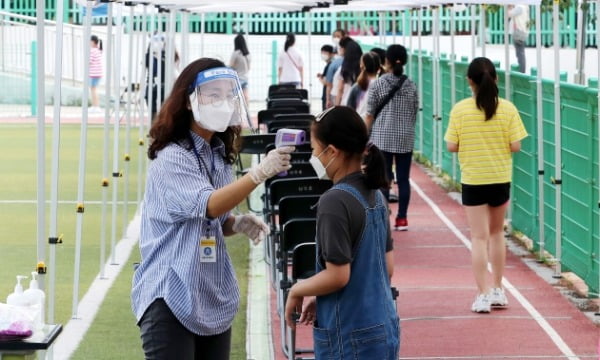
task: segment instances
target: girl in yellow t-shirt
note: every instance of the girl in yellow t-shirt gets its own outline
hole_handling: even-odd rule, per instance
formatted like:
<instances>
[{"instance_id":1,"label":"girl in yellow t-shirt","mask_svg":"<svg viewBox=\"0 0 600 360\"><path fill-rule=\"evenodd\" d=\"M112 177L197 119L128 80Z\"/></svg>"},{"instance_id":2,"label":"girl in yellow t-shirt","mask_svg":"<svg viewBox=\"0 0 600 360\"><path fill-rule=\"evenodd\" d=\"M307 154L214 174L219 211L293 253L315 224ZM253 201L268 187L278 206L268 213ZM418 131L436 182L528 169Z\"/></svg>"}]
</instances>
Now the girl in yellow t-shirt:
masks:
<instances>
[{"instance_id":1,"label":"girl in yellow t-shirt","mask_svg":"<svg viewBox=\"0 0 600 360\"><path fill-rule=\"evenodd\" d=\"M474 96L459 102L452 109L448 128L445 137L449 152L457 152L461 171L462 193L462 201L471 231L472 249L472 268L479 292L472 306L472 311L489 313L492 306L507 306L508 302L501 284L505 264L504 219L509 199L510 185L512 174L512 153L520 151L521 145L520 141L528 135L516 108L511 102L498 97L497 76L493 63L487 58L481 57L473 60L468 67L467 79ZM487 268L488 258L492 265L493 283L491 287L487 282Z\"/></svg>"}]
</instances>

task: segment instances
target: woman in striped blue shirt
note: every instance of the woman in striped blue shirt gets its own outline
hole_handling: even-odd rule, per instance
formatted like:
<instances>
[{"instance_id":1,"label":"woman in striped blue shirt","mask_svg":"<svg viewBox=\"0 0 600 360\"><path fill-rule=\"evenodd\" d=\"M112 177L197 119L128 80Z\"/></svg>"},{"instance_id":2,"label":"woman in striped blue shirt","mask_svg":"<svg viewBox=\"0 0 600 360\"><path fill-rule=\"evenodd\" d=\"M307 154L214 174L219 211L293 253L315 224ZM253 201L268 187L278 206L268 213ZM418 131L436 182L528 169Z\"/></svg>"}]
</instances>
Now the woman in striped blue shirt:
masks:
<instances>
[{"instance_id":1,"label":"woman in striped blue shirt","mask_svg":"<svg viewBox=\"0 0 600 360\"><path fill-rule=\"evenodd\" d=\"M228 359L230 350L231 325L239 304L239 291L231 261L226 251L224 237L242 232L257 243L269 232L264 222L252 214L233 216L229 212L266 179L290 168L290 153L294 147L279 148L271 152L244 176L234 181L231 166L238 153L242 119L247 119L247 111L237 73L218 60L203 58L193 62L182 71L150 131L152 140L148 153L150 159L142 215L140 240L141 262L134 275L132 293L132 307L139 325L146 359Z\"/></svg>"}]
</instances>

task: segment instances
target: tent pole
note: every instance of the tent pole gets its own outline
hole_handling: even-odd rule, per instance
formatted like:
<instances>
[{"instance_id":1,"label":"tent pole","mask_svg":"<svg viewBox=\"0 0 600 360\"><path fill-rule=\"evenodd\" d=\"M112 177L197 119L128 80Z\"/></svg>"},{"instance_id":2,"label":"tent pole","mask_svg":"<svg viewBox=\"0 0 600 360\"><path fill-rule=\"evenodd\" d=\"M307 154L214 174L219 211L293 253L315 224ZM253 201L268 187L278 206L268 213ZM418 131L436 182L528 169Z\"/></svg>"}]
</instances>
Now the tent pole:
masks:
<instances>
[{"instance_id":1,"label":"tent pole","mask_svg":"<svg viewBox=\"0 0 600 360\"><path fill-rule=\"evenodd\" d=\"M36 19L37 27L36 40L38 53L36 66L38 79L37 90L37 160L37 233L36 238L37 240L36 263L45 262L46 256L46 243L45 239L46 227L46 198L45 175L46 170L45 161L45 91L45 11L45 2L42 0L36 0ZM44 275L40 276L40 284L44 289Z\"/></svg>"},{"instance_id":2,"label":"tent pole","mask_svg":"<svg viewBox=\"0 0 600 360\"><path fill-rule=\"evenodd\" d=\"M181 29L182 39L181 44L180 69L185 68L188 64L188 60L189 58L188 53L189 51L188 47L189 41L189 11L182 11L181 24Z\"/></svg>"},{"instance_id":3,"label":"tent pole","mask_svg":"<svg viewBox=\"0 0 600 360\"><path fill-rule=\"evenodd\" d=\"M106 87L105 94L106 102L103 129L103 144L102 181L102 195L101 218L100 241L100 279L105 279L106 247L106 235L108 188L110 186L109 175L109 144L110 140L109 135L109 131L111 112L110 104L112 85L112 71L113 59L112 52L113 48L112 37L112 21L107 21L107 27L106 50L106 62L107 66L105 83ZM108 9L107 16L109 19L113 19L113 2L107 4Z\"/></svg>"},{"instance_id":4,"label":"tent pole","mask_svg":"<svg viewBox=\"0 0 600 360\"><path fill-rule=\"evenodd\" d=\"M419 50L418 55L418 78L419 106L419 115L418 119L419 131L419 150L422 156L424 152L423 147L423 96L423 80L422 57L422 16L423 8L419 8L418 13L418 24L417 22L418 30L418 46Z\"/></svg>"},{"instance_id":5,"label":"tent pole","mask_svg":"<svg viewBox=\"0 0 600 360\"><path fill-rule=\"evenodd\" d=\"M471 60L473 60L476 56L476 28L475 9L475 5L470 5L469 8L470 15L471 21Z\"/></svg>"},{"instance_id":6,"label":"tent pole","mask_svg":"<svg viewBox=\"0 0 600 360\"><path fill-rule=\"evenodd\" d=\"M480 34L480 39L481 51L482 57L486 57L486 9L484 4L480 4L479 6L480 14L479 28Z\"/></svg>"},{"instance_id":7,"label":"tent pole","mask_svg":"<svg viewBox=\"0 0 600 360\"><path fill-rule=\"evenodd\" d=\"M450 44L451 48L450 53L450 89L451 103L453 106L456 102L456 73L455 64L456 60L455 49L455 12L453 6L450 10L450 37L451 41ZM455 151L452 154L452 180L457 182L457 157Z\"/></svg>"},{"instance_id":8,"label":"tent pole","mask_svg":"<svg viewBox=\"0 0 600 360\"><path fill-rule=\"evenodd\" d=\"M89 0L86 3L86 14L84 22L84 30L83 43L84 55L83 59L84 67L84 84L82 100L82 119L80 137L79 166L78 175L77 208L76 228L74 274L72 300L72 318L76 319L78 315L79 278L80 274L81 254L81 248L83 224L84 205L83 202L85 183L87 140L88 104L88 100L90 84L89 69L90 46L91 28L91 17L93 1Z\"/></svg>"},{"instance_id":9,"label":"tent pole","mask_svg":"<svg viewBox=\"0 0 600 360\"><path fill-rule=\"evenodd\" d=\"M123 205L122 234L126 235L129 219L128 213L129 205L129 187L130 183L129 172L130 168L131 134L131 115L132 109L131 105L132 101L133 69L133 50L134 46L133 41L133 31L134 9L134 4L124 6L129 6L130 14L127 24L128 42L128 55L127 78L126 84L127 88L126 123L126 129L124 163L124 177L123 181L124 185L123 192Z\"/></svg>"},{"instance_id":10,"label":"tent pole","mask_svg":"<svg viewBox=\"0 0 600 360\"><path fill-rule=\"evenodd\" d=\"M115 18L116 24L116 31L115 40L116 46L114 60L115 58L114 85L115 93L114 110L113 143L113 170L112 175L113 179L112 206L111 259L111 264L116 265L115 252L116 248L117 226L117 215L118 211L117 207L118 197L118 180L121 175L119 168L119 148L120 138L119 134L120 122L120 79L122 42L122 6L117 6L117 13Z\"/></svg>"},{"instance_id":11,"label":"tent pole","mask_svg":"<svg viewBox=\"0 0 600 360\"><path fill-rule=\"evenodd\" d=\"M54 324L54 318L55 285L56 271L56 246L59 242L59 238L57 229L58 223L58 201L60 153L60 131L61 109L62 62L62 51L57 49L63 49L63 40L64 2L58 1L56 4L56 28L55 47L58 51L55 52L55 63L54 74L55 78L54 89L54 101L52 135L51 185L50 188L51 196L49 234L48 240L50 253L49 257L47 297L47 315L46 319L41 319L43 323ZM43 276L38 276L39 280L40 288L44 290L44 283ZM49 358L53 357L51 349L47 354Z\"/></svg>"},{"instance_id":12,"label":"tent pole","mask_svg":"<svg viewBox=\"0 0 600 360\"><path fill-rule=\"evenodd\" d=\"M308 37L308 89L307 87L308 93L308 100L312 99L311 95L312 91L312 78L313 80L312 71L312 52L311 48L312 42L312 14L308 10L306 18L306 25Z\"/></svg>"},{"instance_id":13,"label":"tent pole","mask_svg":"<svg viewBox=\"0 0 600 360\"><path fill-rule=\"evenodd\" d=\"M555 230L556 246L555 250L556 262L554 278L561 278L562 236L562 225L561 221L562 215L562 189L561 185L562 181L561 177L562 157L561 149L562 143L561 134L562 122L560 110L561 106L560 89L560 45L559 22L559 1L553 1L553 7L554 63L554 111L555 117L554 126L555 148L555 177L554 181L555 189L555 202L556 206L555 217Z\"/></svg>"},{"instance_id":14,"label":"tent pole","mask_svg":"<svg viewBox=\"0 0 600 360\"><path fill-rule=\"evenodd\" d=\"M138 173L137 196L138 210L141 209L140 205L143 198L143 186L144 182L143 179L145 159L144 152L144 146L145 142L144 138L145 134L145 108L143 102L144 101L141 97L145 90L145 77L145 71L141 71L142 75L138 77L140 85L139 91L140 97L138 100L140 105L139 130L138 137ZM142 56L142 61L137 63L139 68L144 69L145 60L144 56L147 46L146 40L148 34L146 25L147 23L147 5L143 5L143 19L141 29L142 29L141 33L142 41L141 50L137 53ZM183 14L187 17L187 13ZM185 64L184 60L181 61Z\"/></svg>"},{"instance_id":15,"label":"tent pole","mask_svg":"<svg viewBox=\"0 0 600 360\"><path fill-rule=\"evenodd\" d=\"M536 59L537 63L536 84L537 135L537 149L538 181L538 236L539 252L538 261L542 261L544 257L545 237L545 228L544 213L545 209L544 202L544 148L543 125L543 111L542 72L541 37L541 5L535 5L536 17Z\"/></svg>"}]
</instances>

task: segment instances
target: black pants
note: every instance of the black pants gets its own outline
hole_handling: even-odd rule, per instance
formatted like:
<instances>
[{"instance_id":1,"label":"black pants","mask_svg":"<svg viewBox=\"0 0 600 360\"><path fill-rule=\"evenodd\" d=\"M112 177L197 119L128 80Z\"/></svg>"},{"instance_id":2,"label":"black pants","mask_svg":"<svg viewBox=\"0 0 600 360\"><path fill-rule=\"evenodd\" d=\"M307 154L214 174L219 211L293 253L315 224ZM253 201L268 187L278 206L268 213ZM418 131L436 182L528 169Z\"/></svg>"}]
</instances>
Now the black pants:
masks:
<instances>
[{"instance_id":1,"label":"black pants","mask_svg":"<svg viewBox=\"0 0 600 360\"><path fill-rule=\"evenodd\" d=\"M231 337L231 328L221 334L212 336L199 336L186 329L173 314L163 299L156 299L146 311L139 323L144 354L146 360L169 360L173 359L184 360L228 360L230 355Z\"/></svg>"},{"instance_id":2,"label":"black pants","mask_svg":"<svg viewBox=\"0 0 600 360\"><path fill-rule=\"evenodd\" d=\"M396 172L396 180L398 187L398 211L397 218L407 218L407 211L410 200L410 185L409 181L412 158L412 152L408 153L395 153L383 152L386 163L386 170L389 180L393 181L393 176L392 165L395 160ZM382 189L384 195L389 201L389 189Z\"/></svg>"}]
</instances>

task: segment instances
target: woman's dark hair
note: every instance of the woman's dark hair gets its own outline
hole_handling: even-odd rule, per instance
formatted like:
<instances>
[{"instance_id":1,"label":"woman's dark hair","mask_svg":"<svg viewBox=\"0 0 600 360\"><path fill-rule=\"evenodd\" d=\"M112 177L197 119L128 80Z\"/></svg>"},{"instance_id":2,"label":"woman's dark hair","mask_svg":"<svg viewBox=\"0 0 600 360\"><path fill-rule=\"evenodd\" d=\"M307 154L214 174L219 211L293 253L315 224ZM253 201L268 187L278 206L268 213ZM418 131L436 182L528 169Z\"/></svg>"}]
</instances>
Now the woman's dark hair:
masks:
<instances>
[{"instance_id":1,"label":"woman's dark hair","mask_svg":"<svg viewBox=\"0 0 600 360\"><path fill-rule=\"evenodd\" d=\"M376 75L379 71L380 67L379 56L372 52L368 52L362 55L361 60L365 68L360 72L357 81L358 86L364 91L368 90L367 89L369 84L369 75Z\"/></svg>"},{"instance_id":2,"label":"woman's dark hair","mask_svg":"<svg viewBox=\"0 0 600 360\"><path fill-rule=\"evenodd\" d=\"M284 46L284 50L286 53L288 49L295 44L295 35L291 33L288 33L286 37L285 43Z\"/></svg>"},{"instance_id":3,"label":"woman's dark hair","mask_svg":"<svg viewBox=\"0 0 600 360\"><path fill-rule=\"evenodd\" d=\"M351 84L355 83L357 79L360 72L360 59L362 55L362 50L356 41L355 41L349 37L345 37L340 40L339 46L344 49L344 58L341 67L341 75L345 83Z\"/></svg>"},{"instance_id":4,"label":"woman's dark hair","mask_svg":"<svg viewBox=\"0 0 600 360\"><path fill-rule=\"evenodd\" d=\"M396 77L400 77L403 73L403 68L407 61L407 52L405 47L397 44L393 44L388 47L386 51L386 58L392 70L392 72Z\"/></svg>"},{"instance_id":5,"label":"woman's dark hair","mask_svg":"<svg viewBox=\"0 0 600 360\"><path fill-rule=\"evenodd\" d=\"M100 50L102 50L102 41L96 35L92 35L90 40L95 44L97 45Z\"/></svg>"},{"instance_id":6,"label":"woman's dark hair","mask_svg":"<svg viewBox=\"0 0 600 360\"><path fill-rule=\"evenodd\" d=\"M243 56L247 56L249 53L244 37L242 34L238 34L234 39L234 50L238 50L241 52Z\"/></svg>"},{"instance_id":7,"label":"woman's dark hair","mask_svg":"<svg viewBox=\"0 0 600 360\"><path fill-rule=\"evenodd\" d=\"M469 66L467 74L468 78L476 85L475 94L477 107L485 112L486 121L492 118L497 110L498 102L498 88L496 82L497 77L495 68L492 62L488 58L482 57L474 58Z\"/></svg>"},{"instance_id":8,"label":"woman's dark hair","mask_svg":"<svg viewBox=\"0 0 600 360\"><path fill-rule=\"evenodd\" d=\"M201 58L189 64L181 73L175 82L169 96L165 101L159 112L157 119L152 126L149 133L151 141L148 151L148 158L155 159L158 151L162 150L170 143L174 142L181 143L190 140L190 125L194 121L193 114L189 107L189 94L198 73L211 68L222 67L226 65L221 61L216 59L206 58ZM225 161L230 164L234 162L240 150L241 132L241 126L230 126L223 132L216 132L215 135L222 140L225 146Z\"/></svg>"},{"instance_id":9,"label":"woman's dark hair","mask_svg":"<svg viewBox=\"0 0 600 360\"><path fill-rule=\"evenodd\" d=\"M326 44L321 47L321 52L334 53L334 49L333 46Z\"/></svg>"},{"instance_id":10,"label":"woman's dark hair","mask_svg":"<svg viewBox=\"0 0 600 360\"><path fill-rule=\"evenodd\" d=\"M335 36L336 33L339 33L341 36L341 38L346 38L348 36L347 32L343 29L341 28L337 28L332 34L332 36Z\"/></svg>"},{"instance_id":11,"label":"woman's dark hair","mask_svg":"<svg viewBox=\"0 0 600 360\"><path fill-rule=\"evenodd\" d=\"M380 64L380 68L379 73L384 73L385 71L384 67L386 56L386 52L384 49L377 47L375 47L373 48L369 51L375 53L379 56Z\"/></svg>"},{"instance_id":12,"label":"woman's dark hair","mask_svg":"<svg viewBox=\"0 0 600 360\"><path fill-rule=\"evenodd\" d=\"M389 185L385 169L385 161L382 152L374 145L369 142L369 135L365 123L358 113L349 107L343 106L336 106L323 112L312 125L312 137L325 146L332 145L345 153L347 157L354 157L361 158L365 183L369 189L387 188Z\"/></svg>"}]
</instances>

